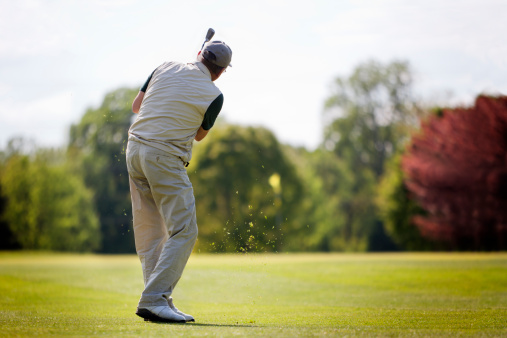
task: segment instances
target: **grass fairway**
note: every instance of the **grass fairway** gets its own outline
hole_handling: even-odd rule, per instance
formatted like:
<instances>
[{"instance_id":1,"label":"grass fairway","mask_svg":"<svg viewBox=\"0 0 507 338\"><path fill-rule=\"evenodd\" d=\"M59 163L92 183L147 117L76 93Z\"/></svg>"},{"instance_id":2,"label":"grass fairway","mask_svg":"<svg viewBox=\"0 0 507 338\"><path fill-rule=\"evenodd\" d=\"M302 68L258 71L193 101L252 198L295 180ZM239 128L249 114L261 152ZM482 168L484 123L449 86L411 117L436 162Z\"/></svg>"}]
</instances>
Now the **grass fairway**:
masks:
<instances>
[{"instance_id":1,"label":"grass fairway","mask_svg":"<svg viewBox=\"0 0 507 338\"><path fill-rule=\"evenodd\" d=\"M0 253L0 336L50 335L69 336L107 335L112 336L200 336L204 335L219 336L384 336L507 336L507 254L361 254L193 255L173 296L178 307L196 318L195 324L166 324L145 322L133 314L142 288L142 273L136 256L115 256L51 254Z\"/></svg>"}]
</instances>

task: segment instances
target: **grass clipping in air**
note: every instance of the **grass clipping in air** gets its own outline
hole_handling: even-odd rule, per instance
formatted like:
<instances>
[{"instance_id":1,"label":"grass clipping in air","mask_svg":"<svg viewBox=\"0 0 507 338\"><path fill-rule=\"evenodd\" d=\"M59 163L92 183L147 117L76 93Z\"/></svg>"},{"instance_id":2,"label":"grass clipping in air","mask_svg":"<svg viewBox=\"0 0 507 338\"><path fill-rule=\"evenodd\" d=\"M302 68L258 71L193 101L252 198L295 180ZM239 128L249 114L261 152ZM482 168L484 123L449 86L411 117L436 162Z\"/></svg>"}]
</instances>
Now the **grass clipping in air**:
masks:
<instances>
[{"instance_id":1,"label":"grass clipping in air","mask_svg":"<svg viewBox=\"0 0 507 338\"><path fill-rule=\"evenodd\" d=\"M194 336L210 335L215 336L315 336L329 335L346 336L439 336L456 335L479 336L507 336L507 254L301 254L193 255L173 296L178 307L196 318L196 324L166 324L145 322L134 314L139 296L143 288L140 264L136 256L116 256L52 254L0 253L0 330L2 336L53 335L165 336L169 335Z\"/></svg>"}]
</instances>

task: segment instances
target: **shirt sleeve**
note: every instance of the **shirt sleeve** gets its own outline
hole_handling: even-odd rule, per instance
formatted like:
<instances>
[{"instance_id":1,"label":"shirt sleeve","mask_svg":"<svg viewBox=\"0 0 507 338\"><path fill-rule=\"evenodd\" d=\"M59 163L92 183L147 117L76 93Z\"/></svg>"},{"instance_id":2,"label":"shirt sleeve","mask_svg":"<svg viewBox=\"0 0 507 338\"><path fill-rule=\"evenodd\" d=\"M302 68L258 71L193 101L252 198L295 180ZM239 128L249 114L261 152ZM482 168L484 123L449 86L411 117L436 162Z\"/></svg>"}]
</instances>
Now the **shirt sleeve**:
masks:
<instances>
[{"instance_id":1,"label":"shirt sleeve","mask_svg":"<svg viewBox=\"0 0 507 338\"><path fill-rule=\"evenodd\" d=\"M202 126L204 130L208 130L212 128L214 124L216 119L222 108L224 99L223 94L220 94L210 105L207 110L204 116L204 118L201 126Z\"/></svg>"},{"instance_id":2,"label":"shirt sleeve","mask_svg":"<svg viewBox=\"0 0 507 338\"><path fill-rule=\"evenodd\" d=\"M144 84L141 88L140 91L142 92L146 92L148 86L150 81L151 81L153 75L156 70L156 68L150 75Z\"/></svg>"}]
</instances>

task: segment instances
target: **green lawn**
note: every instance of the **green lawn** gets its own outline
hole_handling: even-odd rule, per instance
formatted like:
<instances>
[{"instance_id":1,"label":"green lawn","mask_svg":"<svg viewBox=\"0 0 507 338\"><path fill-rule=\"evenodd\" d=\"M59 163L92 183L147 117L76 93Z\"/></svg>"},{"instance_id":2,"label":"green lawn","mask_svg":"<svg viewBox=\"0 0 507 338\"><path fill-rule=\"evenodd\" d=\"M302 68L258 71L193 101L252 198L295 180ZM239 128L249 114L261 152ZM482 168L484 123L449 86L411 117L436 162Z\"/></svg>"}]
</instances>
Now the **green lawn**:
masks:
<instances>
[{"instance_id":1,"label":"green lawn","mask_svg":"<svg viewBox=\"0 0 507 338\"><path fill-rule=\"evenodd\" d=\"M145 322L134 314L142 285L142 273L136 256L112 256L56 254L0 253L0 336L49 335L72 336L106 335L115 336L159 336L163 335L262 336L507 336L507 254L363 254L193 255L173 296L178 307L197 318L194 324L166 324Z\"/></svg>"}]
</instances>

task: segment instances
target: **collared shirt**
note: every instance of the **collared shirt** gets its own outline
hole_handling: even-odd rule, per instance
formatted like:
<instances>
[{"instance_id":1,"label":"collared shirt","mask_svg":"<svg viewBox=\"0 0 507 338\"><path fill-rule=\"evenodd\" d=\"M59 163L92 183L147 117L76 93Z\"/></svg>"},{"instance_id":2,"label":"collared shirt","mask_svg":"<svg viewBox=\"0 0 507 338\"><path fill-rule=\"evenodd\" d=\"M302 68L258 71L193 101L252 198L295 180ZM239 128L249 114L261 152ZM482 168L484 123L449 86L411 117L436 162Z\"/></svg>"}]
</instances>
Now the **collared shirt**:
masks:
<instances>
[{"instance_id":1,"label":"collared shirt","mask_svg":"<svg viewBox=\"0 0 507 338\"><path fill-rule=\"evenodd\" d=\"M129 130L129 139L144 143L177 156L186 162L190 162L193 141L200 126L207 130L211 128L222 106L223 96L220 91L211 80L211 74L205 65L197 61L192 63L167 62L158 67L150 76L146 84L141 89L145 94L137 118ZM211 109L212 113L206 114Z\"/></svg>"}]
</instances>

